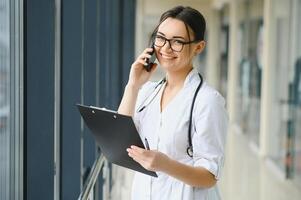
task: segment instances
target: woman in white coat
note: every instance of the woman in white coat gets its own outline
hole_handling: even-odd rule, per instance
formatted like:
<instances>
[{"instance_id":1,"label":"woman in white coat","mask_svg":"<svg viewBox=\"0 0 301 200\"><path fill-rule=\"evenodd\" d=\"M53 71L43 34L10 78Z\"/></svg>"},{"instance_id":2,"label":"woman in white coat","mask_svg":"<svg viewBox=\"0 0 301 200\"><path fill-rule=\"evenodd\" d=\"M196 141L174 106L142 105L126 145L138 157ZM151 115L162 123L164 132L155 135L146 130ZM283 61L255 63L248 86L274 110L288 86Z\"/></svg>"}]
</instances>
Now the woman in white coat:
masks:
<instances>
[{"instance_id":1,"label":"woman in white coat","mask_svg":"<svg viewBox=\"0 0 301 200\"><path fill-rule=\"evenodd\" d=\"M132 195L132 200L217 200L221 199L216 184L219 179L224 160L225 143L228 119L226 114L224 98L214 89L210 87L199 73L193 67L193 58L205 49L204 33L206 26L205 20L201 13L190 7L177 6L163 13L159 23L152 35L151 41L154 45L155 54L160 65L166 73L165 79L156 83L148 81L158 64L153 64L149 73L145 68L146 61L150 56L153 48L146 48L138 57L131 67L129 78L118 112L127 115L132 116L141 138L148 140L150 151L133 145L127 149L129 156L148 170L155 171L158 175L158 179L138 172L135 175L133 184Z\"/></svg>"}]
</instances>

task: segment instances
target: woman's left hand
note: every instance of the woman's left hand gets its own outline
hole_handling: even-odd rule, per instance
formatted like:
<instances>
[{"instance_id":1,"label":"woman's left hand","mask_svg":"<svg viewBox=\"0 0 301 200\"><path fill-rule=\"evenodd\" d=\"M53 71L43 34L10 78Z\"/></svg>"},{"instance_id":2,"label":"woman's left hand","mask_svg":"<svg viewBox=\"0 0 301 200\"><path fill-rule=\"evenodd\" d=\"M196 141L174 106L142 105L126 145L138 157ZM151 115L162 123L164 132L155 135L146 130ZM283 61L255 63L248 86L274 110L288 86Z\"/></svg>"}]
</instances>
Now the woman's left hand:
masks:
<instances>
[{"instance_id":1,"label":"woman's left hand","mask_svg":"<svg viewBox=\"0 0 301 200\"><path fill-rule=\"evenodd\" d=\"M127 148L128 155L146 169L152 171L165 171L165 170L168 166L168 164L170 160L170 158L166 155L165 154L155 150L147 150L133 145L129 148Z\"/></svg>"}]
</instances>

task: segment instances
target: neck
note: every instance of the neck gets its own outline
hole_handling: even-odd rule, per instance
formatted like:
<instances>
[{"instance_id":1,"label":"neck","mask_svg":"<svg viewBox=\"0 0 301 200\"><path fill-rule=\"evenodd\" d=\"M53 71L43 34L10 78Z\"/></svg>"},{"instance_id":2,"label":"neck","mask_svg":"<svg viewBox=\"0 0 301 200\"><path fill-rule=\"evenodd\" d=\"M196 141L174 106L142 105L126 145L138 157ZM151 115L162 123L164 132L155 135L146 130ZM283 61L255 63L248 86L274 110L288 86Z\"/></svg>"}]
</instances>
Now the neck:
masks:
<instances>
[{"instance_id":1,"label":"neck","mask_svg":"<svg viewBox=\"0 0 301 200\"><path fill-rule=\"evenodd\" d=\"M167 78L167 85L169 88L173 88L182 87L184 83L187 76L192 69L193 69L192 66L190 67L184 68L183 70L177 71L172 71L167 72L166 76Z\"/></svg>"}]
</instances>

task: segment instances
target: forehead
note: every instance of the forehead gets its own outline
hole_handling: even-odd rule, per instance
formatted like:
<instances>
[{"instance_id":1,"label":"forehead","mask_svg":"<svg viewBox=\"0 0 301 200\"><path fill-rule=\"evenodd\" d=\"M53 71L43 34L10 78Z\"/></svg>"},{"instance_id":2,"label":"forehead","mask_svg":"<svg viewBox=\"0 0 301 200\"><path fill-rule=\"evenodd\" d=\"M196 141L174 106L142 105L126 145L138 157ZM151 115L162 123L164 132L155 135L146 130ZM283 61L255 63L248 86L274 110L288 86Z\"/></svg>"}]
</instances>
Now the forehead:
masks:
<instances>
[{"instance_id":1,"label":"forehead","mask_svg":"<svg viewBox=\"0 0 301 200\"><path fill-rule=\"evenodd\" d=\"M166 37L171 38L175 36L180 36L185 38L189 37L188 36L187 32L186 27L183 21L177 19L171 18L167 18L166 20L162 22L158 28L158 32L159 32L163 33Z\"/></svg>"}]
</instances>

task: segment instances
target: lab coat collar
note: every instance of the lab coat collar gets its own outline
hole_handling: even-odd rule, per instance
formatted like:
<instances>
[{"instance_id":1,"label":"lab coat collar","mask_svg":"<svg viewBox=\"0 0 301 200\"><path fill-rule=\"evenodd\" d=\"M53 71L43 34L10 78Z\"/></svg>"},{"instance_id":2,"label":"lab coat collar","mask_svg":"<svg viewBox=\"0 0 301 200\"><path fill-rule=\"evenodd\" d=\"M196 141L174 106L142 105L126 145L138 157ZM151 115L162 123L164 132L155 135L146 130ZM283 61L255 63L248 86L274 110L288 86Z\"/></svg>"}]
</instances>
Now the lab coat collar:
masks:
<instances>
[{"instance_id":1,"label":"lab coat collar","mask_svg":"<svg viewBox=\"0 0 301 200\"><path fill-rule=\"evenodd\" d=\"M188 74L186 77L185 81L184 82L184 87L185 87L191 84L196 78L199 79L198 74L199 73L194 67Z\"/></svg>"}]
</instances>

